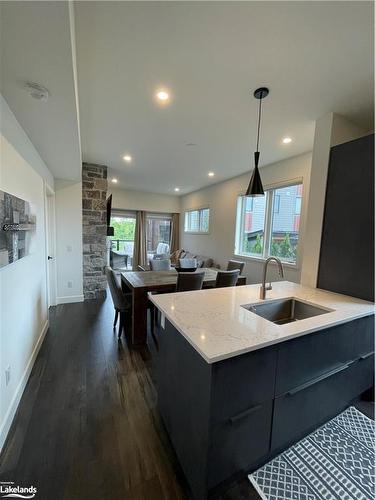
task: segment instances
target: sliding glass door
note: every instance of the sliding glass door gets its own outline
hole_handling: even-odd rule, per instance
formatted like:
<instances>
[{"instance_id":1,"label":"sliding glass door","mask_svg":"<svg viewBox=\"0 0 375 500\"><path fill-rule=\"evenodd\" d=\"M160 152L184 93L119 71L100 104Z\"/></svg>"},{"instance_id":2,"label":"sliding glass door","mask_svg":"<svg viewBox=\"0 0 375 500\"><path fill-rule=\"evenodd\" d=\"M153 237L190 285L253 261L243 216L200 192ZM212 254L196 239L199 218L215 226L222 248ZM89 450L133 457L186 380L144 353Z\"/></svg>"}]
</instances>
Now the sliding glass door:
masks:
<instances>
[{"instance_id":1,"label":"sliding glass door","mask_svg":"<svg viewBox=\"0 0 375 500\"><path fill-rule=\"evenodd\" d=\"M126 213L114 212L111 218L111 225L114 229L114 236L111 237L112 243L111 261L112 267L116 268L131 269L133 257L136 220L135 213L127 212Z\"/></svg>"},{"instance_id":2,"label":"sliding glass door","mask_svg":"<svg viewBox=\"0 0 375 500\"><path fill-rule=\"evenodd\" d=\"M146 232L147 252L150 259L156 254L170 254L171 225L171 216L164 214L153 214L149 213L146 218L147 223L146 226Z\"/></svg>"}]
</instances>

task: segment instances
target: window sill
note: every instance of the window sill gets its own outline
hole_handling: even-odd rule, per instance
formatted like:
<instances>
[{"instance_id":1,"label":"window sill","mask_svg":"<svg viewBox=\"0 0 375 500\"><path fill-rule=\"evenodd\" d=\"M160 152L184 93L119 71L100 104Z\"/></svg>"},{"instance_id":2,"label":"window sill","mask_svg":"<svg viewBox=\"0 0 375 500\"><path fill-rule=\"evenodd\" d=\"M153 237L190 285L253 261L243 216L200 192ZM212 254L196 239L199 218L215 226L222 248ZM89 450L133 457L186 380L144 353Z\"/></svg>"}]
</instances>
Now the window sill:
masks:
<instances>
[{"instance_id":1,"label":"window sill","mask_svg":"<svg viewBox=\"0 0 375 500\"><path fill-rule=\"evenodd\" d=\"M249 261L257 262L260 263L264 263L267 259L268 258L243 255L234 253L234 257L243 259ZM288 268L296 270L299 270L300 268L298 264L293 264L289 262L287 262L281 261L284 268ZM276 265L275 261L270 261L270 265L276 266Z\"/></svg>"}]
</instances>

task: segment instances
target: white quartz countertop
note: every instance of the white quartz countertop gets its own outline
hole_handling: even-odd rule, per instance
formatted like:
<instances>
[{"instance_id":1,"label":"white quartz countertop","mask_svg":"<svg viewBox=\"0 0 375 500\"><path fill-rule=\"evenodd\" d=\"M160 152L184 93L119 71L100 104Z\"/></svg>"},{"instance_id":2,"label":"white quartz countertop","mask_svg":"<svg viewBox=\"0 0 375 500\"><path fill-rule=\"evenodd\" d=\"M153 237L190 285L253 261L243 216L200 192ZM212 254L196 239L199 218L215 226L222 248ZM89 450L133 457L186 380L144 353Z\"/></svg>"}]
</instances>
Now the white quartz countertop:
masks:
<instances>
[{"instance_id":1,"label":"white quartz countertop","mask_svg":"<svg viewBox=\"0 0 375 500\"><path fill-rule=\"evenodd\" d=\"M296 298L308 303L317 305L333 311L321 315L282 325L275 324L240 306L264 302L259 297L259 284L225 288L209 289L198 291L151 295L150 299L165 316L207 362L212 363L317 331L362 317L374 314L375 308L373 303L350 297L285 281L273 283L273 290L267 291L267 300L286 298Z\"/></svg>"}]
</instances>

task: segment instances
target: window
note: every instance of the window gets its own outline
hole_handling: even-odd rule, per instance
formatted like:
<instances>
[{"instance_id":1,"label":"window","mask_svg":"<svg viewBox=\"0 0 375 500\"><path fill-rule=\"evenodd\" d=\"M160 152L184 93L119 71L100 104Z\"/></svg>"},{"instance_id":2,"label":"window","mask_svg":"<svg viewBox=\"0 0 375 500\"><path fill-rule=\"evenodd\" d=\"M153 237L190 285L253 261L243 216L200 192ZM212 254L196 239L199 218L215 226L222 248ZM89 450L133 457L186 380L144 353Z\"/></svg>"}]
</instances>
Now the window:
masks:
<instances>
[{"instance_id":1,"label":"window","mask_svg":"<svg viewBox=\"0 0 375 500\"><path fill-rule=\"evenodd\" d=\"M114 229L114 235L110 237L112 241L112 249L118 252L126 257L121 267L127 268L131 269L134 248L134 244L136 220L135 214L131 213L127 213L115 213L111 218L110 224Z\"/></svg>"},{"instance_id":2,"label":"window","mask_svg":"<svg viewBox=\"0 0 375 500\"><path fill-rule=\"evenodd\" d=\"M265 196L259 197L253 197L239 196L237 206L236 239L235 253L238 255L265 258L272 256L278 257L284 262L295 264L297 259L302 199L302 184L296 184L265 191Z\"/></svg>"},{"instance_id":3,"label":"window","mask_svg":"<svg viewBox=\"0 0 375 500\"><path fill-rule=\"evenodd\" d=\"M202 209L187 211L185 214L185 232L202 233L208 233L209 229L209 212L210 214L209 208L202 208Z\"/></svg>"},{"instance_id":4,"label":"window","mask_svg":"<svg viewBox=\"0 0 375 500\"><path fill-rule=\"evenodd\" d=\"M113 243L112 246L114 248L118 251L123 251L125 246L127 242L134 242L136 220L135 215L125 214L123 215L116 215L111 217L110 225L114 228L114 235L110 237Z\"/></svg>"},{"instance_id":5,"label":"window","mask_svg":"<svg viewBox=\"0 0 375 500\"><path fill-rule=\"evenodd\" d=\"M147 252L154 252L154 253L158 251L158 247L165 250L160 253L169 253L170 240L171 230L171 219L170 215L156 214L148 214L146 219L147 223L146 228L146 236ZM161 243L168 245L163 247L158 245Z\"/></svg>"},{"instance_id":6,"label":"window","mask_svg":"<svg viewBox=\"0 0 375 500\"><path fill-rule=\"evenodd\" d=\"M263 197L248 197L242 196L238 198L237 217L237 224L240 223L239 231L237 231L237 242L236 253L242 255L255 256L262 257L264 236L264 227L265 219L267 194ZM247 210L250 205L252 210ZM250 199L252 203L248 203Z\"/></svg>"}]
</instances>

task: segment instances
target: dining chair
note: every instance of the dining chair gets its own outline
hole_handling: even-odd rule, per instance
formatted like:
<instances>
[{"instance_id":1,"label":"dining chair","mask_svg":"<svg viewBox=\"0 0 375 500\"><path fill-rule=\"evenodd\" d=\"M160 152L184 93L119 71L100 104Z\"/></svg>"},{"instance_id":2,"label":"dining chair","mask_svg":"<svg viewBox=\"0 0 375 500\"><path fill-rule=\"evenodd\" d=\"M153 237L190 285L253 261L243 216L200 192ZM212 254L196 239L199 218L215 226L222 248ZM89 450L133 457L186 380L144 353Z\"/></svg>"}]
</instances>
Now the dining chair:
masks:
<instances>
[{"instance_id":1,"label":"dining chair","mask_svg":"<svg viewBox=\"0 0 375 500\"><path fill-rule=\"evenodd\" d=\"M182 268L196 268L197 266L197 259L193 258L183 258L179 259L179 267Z\"/></svg>"},{"instance_id":2,"label":"dining chair","mask_svg":"<svg viewBox=\"0 0 375 500\"><path fill-rule=\"evenodd\" d=\"M154 259L150 260L150 270L153 271L164 271L171 270L171 263L170 259Z\"/></svg>"},{"instance_id":3,"label":"dining chair","mask_svg":"<svg viewBox=\"0 0 375 500\"><path fill-rule=\"evenodd\" d=\"M218 271L217 274L216 280L215 287L219 288L220 287L231 287L236 285L240 271L237 269L233 270L227 271Z\"/></svg>"},{"instance_id":4,"label":"dining chair","mask_svg":"<svg viewBox=\"0 0 375 500\"><path fill-rule=\"evenodd\" d=\"M111 267L106 267L105 271L112 299L115 311L115 315L113 327L116 328L118 317L120 314L120 322L118 334L118 338L120 339L125 326L125 314L131 314L131 302L128 298L126 293L125 295L122 290L119 282L116 277L115 273Z\"/></svg>"},{"instance_id":5,"label":"dining chair","mask_svg":"<svg viewBox=\"0 0 375 500\"><path fill-rule=\"evenodd\" d=\"M241 275L245 266L245 262L234 260L229 260L228 263L227 267L227 271L236 270L234 269L239 269Z\"/></svg>"},{"instance_id":6,"label":"dining chair","mask_svg":"<svg viewBox=\"0 0 375 500\"><path fill-rule=\"evenodd\" d=\"M190 291L202 289L205 272L179 272L178 275L176 287L176 292Z\"/></svg>"}]
</instances>

